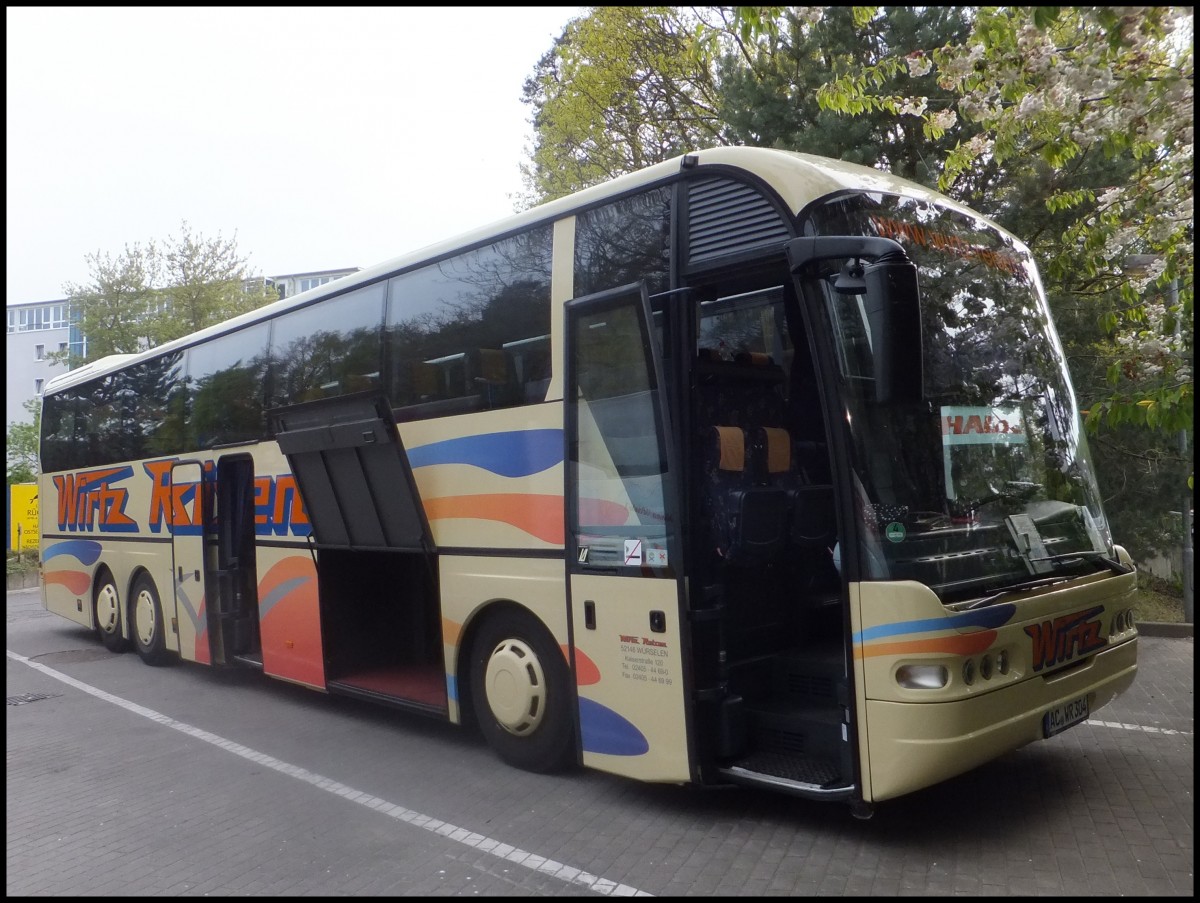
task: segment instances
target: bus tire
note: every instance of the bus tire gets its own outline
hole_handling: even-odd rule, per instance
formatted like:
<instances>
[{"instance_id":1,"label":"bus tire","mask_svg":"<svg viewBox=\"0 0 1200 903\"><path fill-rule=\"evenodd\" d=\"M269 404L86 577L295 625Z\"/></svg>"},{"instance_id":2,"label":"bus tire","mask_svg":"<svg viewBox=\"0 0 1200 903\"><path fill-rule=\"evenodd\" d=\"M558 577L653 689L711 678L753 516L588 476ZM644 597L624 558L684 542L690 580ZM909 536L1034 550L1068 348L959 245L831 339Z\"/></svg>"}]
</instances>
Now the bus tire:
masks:
<instances>
[{"instance_id":1,"label":"bus tire","mask_svg":"<svg viewBox=\"0 0 1200 903\"><path fill-rule=\"evenodd\" d=\"M93 593L93 611L95 628L105 648L114 653L124 653L129 647L129 641L123 636L120 595L111 573L103 569Z\"/></svg>"},{"instance_id":2,"label":"bus tire","mask_svg":"<svg viewBox=\"0 0 1200 903\"><path fill-rule=\"evenodd\" d=\"M142 573L134 582L130 609L131 613L131 632L136 652L146 664L157 666L165 664L169 661L170 656L165 644L165 634L164 623L159 595L153 580L148 574Z\"/></svg>"},{"instance_id":3,"label":"bus tire","mask_svg":"<svg viewBox=\"0 0 1200 903\"><path fill-rule=\"evenodd\" d=\"M479 727L490 747L509 765L539 774L562 770L574 760L574 738L569 673L562 653L545 628L528 613L515 609L504 609L486 618L471 647L470 675L471 701Z\"/></svg>"}]
</instances>

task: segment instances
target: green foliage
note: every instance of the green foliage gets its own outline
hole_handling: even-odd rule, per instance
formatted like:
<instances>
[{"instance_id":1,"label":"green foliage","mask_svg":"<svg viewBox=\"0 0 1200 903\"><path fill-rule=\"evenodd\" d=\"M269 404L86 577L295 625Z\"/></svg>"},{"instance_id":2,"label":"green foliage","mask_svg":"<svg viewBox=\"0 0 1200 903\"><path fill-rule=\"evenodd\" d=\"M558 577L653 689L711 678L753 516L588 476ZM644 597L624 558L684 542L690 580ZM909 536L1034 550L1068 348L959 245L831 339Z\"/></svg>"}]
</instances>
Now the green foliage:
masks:
<instances>
[{"instance_id":1,"label":"green foliage","mask_svg":"<svg viewBox=\"0 0 1200 903\"><path fill-rule=\"evenodd\" d=\"M127 245L119 255L98 251L87 256L91 280L84 284L69 283L63 287L87 342L87 357L69 362L71 367L112 354L140 352L278 299L277 291L252 276L237 249L236 238L208 238L192 232L184 221L178 236L169 237L161 243Z\"/></svg>"},{"instance_id":2,"label":"green foliage","mask_svg":"<svg viewBox=\"0 0 1200 903\"><path fill-rule=\"evenodd\" d=\"M1046 177L1039 191L1049 212L1067 215L1033 247L1051 284L1051 295L1101 300L1095 321L1110 338L1107 387L1086 397L1092 431L1129 423L1168 433L1191 429L1193 384L1193 61L1190 11L1183 8L993 7L976 9L969 36L903 55L899 48L874 64L836 77L818 92L823 108L854 116L887 111L895 120L912 100L882 89L903 62L935 73L942 96L923 113L931 136L950 135L957 143L943 159L938 187L1003 220L1003 191L971 200L959 185L973 182L978 166L1001 166L1010 185L1020 184L1023 172L1036 171ZM1148 270L1131 274L1128 263L1135 255L1153 260Z\"/></svg>"},{"instance_id":3,"label":"green foliage","mask_svg":"<svg viewBox=\"0 0 1200 903\"><path fill-rule=\"evenodd\" d=\"M927 184L935 183L939 173L932 165L953 147L953 141L929 137L929 129L919 113L925 101L919 99L904 107L902 90L920 96L937 90L932 74L911 76L905 59L909 52L961 38L970 29L967 12L953 7L888 8L886 15L872 16L869 8L831 7L818 17L810 8L783 11L770 38L750 43L726 38L727 50L719 60L720 113L733 143L773 147L812 153L888 170ZM834 77L850 78L859 88L837 96L846 106L824 105L817 98ZM900 118L880 115L881 111L896 112ZM743 17L749 8L737 9Z\"/></svg>"},{"instance_id":4,"label":"green foliage","mask_svg":"<svg viewBox=\"0 0 1200 903\"><path fill-rule=\"evenodd\" d=\"M536 151L526 175L533 199L548 199L704 144L745 144L811 152L883 168L943 191L996 220L1027 243L1036 256L1086 419L1107 508L1118 536L1139 554L1175 542L1154 518L1180 505L1179 494L1189 482L1193 394L1192 13L1187 8L975 7L600 7L569 24L527 84L525 99L535 110ZM663 116L656 102L668 96L686 117ZM649 48L672 48L673 60L655 58ZM1132 270L1134 258L1153 262Z\"/></svg>"},{"instance_id":5,"label":"green foliage","mask_svg":"<svg viewBox=\"0 0 1200 903\"><path fill-rule=\"evenodd\" d=\"M22 405L32 418L32 422L27 423L13 422L8 423L6 442L7 484L35 482L40 474L38 453L41 407L39 398L27 399Z\"/></svg>"},{"instance_id":6,"label":"green foliage","mask_svg":"<svg viewBox=\"0 0 1200 903\"><path fill-rule=\"evenodd\" d=\"M1191 12L1176 8L1000 8L969 8L970 30L956 38L916 45L891 42L886 56L832 72L815 92L821 109L836 113L848 129L865 122L886 132L904 127L914 110L923 110L931 166L927 171L890 169L939 188L997 220L1026 241L1037 256L1089 430L1102 489L1115 533L1139 556L1178 543L1178 531L1163 527L1161 512L1180 506L1193 483L1187 448L1193 446L1193 237ZM870 17L854 12L867 42L898 10L887 7ZM749 37L768 34L750 21ZM904 68L914 80L904 85Z\"/></svg>"},{"instance_id":7,"label":"green foliage","mask_svg":"<svg viewBox=\"0 0 1200 903\"><path fill-rule=\"evenodd\" d=\"M613 7L593 7L587 16L570 22L551 50L544 55L524 87L523 102L532 107L535 135L530 162L522 167L527 204L540 203L669 158L698 146L721 142L721 124L715 113L715 85L700 48L693 38L695 24L686 11L668 7Z\"/></svg>"}]
</instances>

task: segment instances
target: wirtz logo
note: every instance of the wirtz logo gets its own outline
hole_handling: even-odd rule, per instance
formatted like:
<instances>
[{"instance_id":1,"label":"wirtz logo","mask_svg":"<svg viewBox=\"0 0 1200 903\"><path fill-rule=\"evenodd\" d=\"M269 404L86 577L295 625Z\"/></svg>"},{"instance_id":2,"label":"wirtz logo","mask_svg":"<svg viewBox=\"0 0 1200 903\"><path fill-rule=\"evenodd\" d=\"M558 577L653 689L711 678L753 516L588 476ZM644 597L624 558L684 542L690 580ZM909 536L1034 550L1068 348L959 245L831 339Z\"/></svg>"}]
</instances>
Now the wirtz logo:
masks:
<instances>
[{"instance_id":1,"label":"wirtz logo","mask_svg":"<svg viewBox=\"0 0 1200 903\"><path fill-rule=\"evenodd\" d=\"M1035 673L1047 667L1089 654L1105 646L1105 641L1101 634L1099 620L1090 620L1104 611L1103 606L1097 606L1048 621L1030 625L1024 628L1032 641L1032 668Z\"/></svg>"}]
</instances>

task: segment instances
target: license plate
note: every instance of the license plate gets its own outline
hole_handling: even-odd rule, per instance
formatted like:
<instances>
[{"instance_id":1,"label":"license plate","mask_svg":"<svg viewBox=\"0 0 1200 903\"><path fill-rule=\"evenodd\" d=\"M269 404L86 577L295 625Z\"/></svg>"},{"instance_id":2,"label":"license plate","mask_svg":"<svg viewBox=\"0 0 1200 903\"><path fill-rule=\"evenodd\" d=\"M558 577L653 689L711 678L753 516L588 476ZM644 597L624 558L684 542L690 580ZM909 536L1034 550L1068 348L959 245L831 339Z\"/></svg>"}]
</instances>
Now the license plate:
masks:
<instances>
[{"instance_id":1,"label":"license plate","mask_svg":"<svg viewBox=\"0 0 1200 903\"><path fill-rule=\"evenodd\" d=\"M1087 696L1066 702L1049 710L1043 716L1044 737L1048 738L1060 733L1088 718L1089 712Z\"/></svg>"}]
</instances>

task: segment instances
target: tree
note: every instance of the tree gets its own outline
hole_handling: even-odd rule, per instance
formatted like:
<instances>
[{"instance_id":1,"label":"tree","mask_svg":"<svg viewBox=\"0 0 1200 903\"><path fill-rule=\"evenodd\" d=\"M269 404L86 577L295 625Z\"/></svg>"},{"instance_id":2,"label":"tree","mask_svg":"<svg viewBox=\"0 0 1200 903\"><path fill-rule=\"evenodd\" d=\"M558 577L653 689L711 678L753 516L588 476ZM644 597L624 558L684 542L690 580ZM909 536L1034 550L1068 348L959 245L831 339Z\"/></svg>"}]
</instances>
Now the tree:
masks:
<instances>
[{"instance_id":1,"label":"tree","mask_svg":"<svg viewBox=\"0 0 1200 903\"><path fill-rule=\"evenodd\" d=\"M6 440L7 484L35 482L40 474L39 460L38 456L41 408L40 399L27 399L22 405L32 418L32 422L9 422Z\"/></svg>"},{"instance_id":2,"label":"tree","mask_svg":"<svg viewBox=\"0 0 1200 903\"><path fill-rule=\"evenodd\" d=\"M720 90L719 111L733 143L780 148L817 154L867 166L883 167L896 174L928 185L937 182L936 161L954 146L947 138L931 142L911 120L864 116L849 118L822 107L817 100L820 89L834 77L857 73L888 56L960 39L970 31L970 11L959 7L890 7L861 27L849 7L789 8L780 11L773 28L756 38L744 37L731 20L713 17L705 23L710 44L715 44ZM907 74L891 76L879 89L891 93ZM931 74L916 80L916 87L926 91L935 88Z\"/></svg>"},{"instance_id":3,"label":"tree","mask_svg":"<svg viewBox=\"0 0 1200 903\"><path fill-rule=\"evenodd\" d=\"M1047 209L1071 214L1064 230L1034 247L1048 276L1069 297L1119 300L1096 311L1098 321L1110 338L1105 392L1087 398L1089 428L1133 423L1170 432L1191 428L1193 387L1193 85L1192 14L1188 8L1000 7L976 9L970 34L964 40L886 58L873 66L824 84L818 95L822 107L849 115L884 113L896 118L919 114L926 134L936 139L968 125L976 133L961 137L943 161L938 187L954 195L959 181L982 161L1014 175L1036 169L1050 177L1041 189ZM936 74L940 97L880 93L880 83L906 71L914 75ZM1113 173L1100 160L1121 162L1124 171L1116 182L1078 180L1080 173ZM856 20L864 24L878 15L877 7L856 8ZM1131 272L1128 263L1135 256L1153 260L1146 271Z\"/></svg>"},{"instance_id":4,"label":"tree","mask_svg":"<svg viewBox=\"0 0 1200 903\"><path fill-rule=\"evenodd\" d=\"M641 144L640 166L703 143L739 143L806 151L879 166L943 191L1000 222L1028 243L1040 265L1079 398L1086 410L1101 484L1114 526L1136 552L1159 546L1162 530L1150 523L1174 506L1190 465L1179 452L1178 429L1192 430L1192 63L1190 10L1177 8L701 7L662 16L660 8L626 8L600 17L595 9L569 25L526 86L525 101L534 106L537 156L526 173L533 194L547 200L637 167L618 147L633 130L623 118L654 109L649 100L673 89L658 86L652 74L610 94L582 90L603 72L629 72L637 43L679 47L671 72L686 72L671 96L704 130L684 131L677 116L640 125L664 134L658 159ZM1127 265L1133 255L1152 258L1151 268L1132 274ZM623 48L624 63L609 48Z\"/></svg>"},{"instance_id":5,"label":"tree","mask_svg":"<svg viewBox=\"0 0 1200 903\"><path fill-rule=\"evenodd\" d=\"M56 362L65 362L72 367L115 353L133 353L150 345L149 331L154 305L154 287L157 283L157 251L152 244L146 248L136 244L126 245L123 253L115 257L99 250L86 256L91 278L87 285L67 283L63 287L77 325L87 340L87 353L82 357L64 352L52 353L47 357Z\"/></svg>"},{"instance_id":6,"label":"tree","mask_svg":"<svg viewBox=\"0 0 1200 903\"><path fill-rule=\"evenodd\" d=\"M185 220L178 236L168 237L161 245L154 243L127 245L120 255L97 251L87 256L91 279L87 284L69 283L63 287L87 343L87 356L70 362L71 367L111 354L140 352L278 299L278 292L250 273L246 259L238 253L236 238L208 238L192 232Z\"/></svg>"},{"instance_id":7,"label":"tree","mask_svg":"<svg viewBox=\"0 0 1200 903\"><path fill-rule=\"evenodd\" d=\"M525 83L522 101L533 108L534 140L529 162L521 166L528 204L543 202L661 161L701 145L723 142L721 120L717 114L714 73L700 61L693 35L695 20L685 9L665 7L608 7L592 7L588 15L571 21Z\"/></svg>"}]
</instances>

